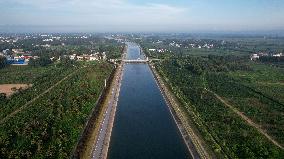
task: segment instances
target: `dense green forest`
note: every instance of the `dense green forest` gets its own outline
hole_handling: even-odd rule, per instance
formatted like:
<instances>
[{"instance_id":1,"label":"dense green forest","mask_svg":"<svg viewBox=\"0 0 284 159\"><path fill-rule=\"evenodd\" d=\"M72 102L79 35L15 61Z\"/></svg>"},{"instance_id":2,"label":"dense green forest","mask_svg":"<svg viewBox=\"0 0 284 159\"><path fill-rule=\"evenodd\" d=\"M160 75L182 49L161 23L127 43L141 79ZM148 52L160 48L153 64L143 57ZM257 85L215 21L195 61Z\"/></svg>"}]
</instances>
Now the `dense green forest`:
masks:
<instances>
[{"instance_id":1,"label":"dense green forest","mask_svg":"<svg viewBox=\"0 0 284 159\"><path fill-rule=\"evenodd\" d=\"M283 146L284 144L283 136L284 128L283 116L284 104L279 98L274 96L268 92L261 92L255 88L256 82L242 76L236 76L245 73L256 76L268 72L257 70L259 66L249 61L245 57L231 56L205 56L199 57L187 56L182 58L174 57L165 59L155 64L157 69L168 83L173 91L181 102L183 107L187 112L190 118L194 121L197 128L200 133L211 147L218 159L226 157L233 158L284 158L284 151L275 145L270 141L256 129L248 124L216 97L214 93L217 94L229 103L242 112L253 121L258 124L271 136ZM282 72L284 70L279 70L270 66L262 65L262 67L268 68ZM278 75L279 82L284 80L283 75Z\"/></svg>"},{"instance_id":2,"label":"dense green forest","mask_svg":"<svg viewBox=\"0 0 284 159\"><path fill-rule=\"evenodd\" d=\"M1 73L0 80L0 84L8 84L21 83L26 84L33 83L41 76L49 71L52 72L54 72L50 70L56 69L56 65L52 65L47 67L37 67L37 68L29 66L22 66L10 65L5 68L1 69L0 70L0 75ZM61 67L58 67L58 69L61 69Z\"/></svg>"},{"instance_id":3,"label":"dense green forest","mask_svg":"<svg viewBox=\"0 0 284 159\"><path fill-rule=\"evenodd\" d=\"M8 78L10 82L14 82L33 83L32 87L22 92L18 92L0 103L1 107L0 145L0 158L69 158L82 132L86 121L104 85L104 80L109 76L112 69L112 65L105 63L76 63L74 66L56 65L34 69L31 73L25 72L20 76L16 75ZM1 121L6 117L23 106L26 103L58 82L62 82L51 89L51 90L31 103L24 109L21 110L7 120ZM12 67L7 69L12 69L19 70L21 69ZM10 73L4 68L2 72ZM67 78L62 80L65 76Z\"/></svg>"},{"instance_id":4,"label":"dense green forest","mask_svg":"<svg viewBox=\"0 0 284 159\"><path fill-rule=\"evenodd\" d=\"M7 64L6 59L6 58L2 56L0 56L0 69L6 67Z\"/></svg>"},{"instance_id":5,"label":"dense green forest","mask_svg":"<svg viewBox=\"0 0 284 159\"><path fill-rule=\"evenodd\" d=\"M31 66L37 67L38 66L46 66L52 63L52 61L49 57L45 56L37 59L35 59L31 58L28 64Z\"/></svg>"}]
</instances>

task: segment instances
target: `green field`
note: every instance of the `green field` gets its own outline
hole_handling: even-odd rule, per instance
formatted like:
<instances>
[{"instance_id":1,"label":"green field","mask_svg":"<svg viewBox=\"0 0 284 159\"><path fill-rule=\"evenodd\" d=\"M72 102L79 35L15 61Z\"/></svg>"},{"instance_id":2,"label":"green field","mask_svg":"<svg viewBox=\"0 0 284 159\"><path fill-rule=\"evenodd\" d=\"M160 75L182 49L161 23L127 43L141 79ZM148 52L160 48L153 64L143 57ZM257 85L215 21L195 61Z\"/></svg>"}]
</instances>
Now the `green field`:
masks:
<instances>
[{"instance_id":1,"label":"green field","mask_svg":"<svg viewBox=\"0 0 284 159\"><path fill-rule=\"evenodd\" d=\"M44 95L39 98L20 111L3 122L0 127L0 158L69 158L83 130L86 121L90 113L104 86L104 80L111 74L112 66L106 63L86 63L82 64L77 64L76 67L43 68L42 74L30 81L34 84L32 88L24 91L20 94L16 94L6 101L7 105L2 103L1 120L12 112L18 109L28 101L43 91L68 75L68 77ZM41 89L39 91L35 88Z\"/></svg>"},{"instance_id":2,"label":"green field","mask_svg":"<svg viewBox=\"0 0 284 159\"><path fill-rule=\"evenodd\" d=\"M283 94L283 85L279 83L283 82L283 73L281 69L262 64L256 64L237 57L211 57L194 57L167 59L155 65L163 77L168 80L173 91L182 103L188 114L195 123L198 130L218 158L222 158L226 157L233 158L284 158L284 151L269 140L255 128L251 126L244 120L225 105L210 91L214 92L253 121L258 124L275 140L283 146L284 146L283 134L284 130L284 120L283 115L284 111ZM273 83L279 87L272 91L266 91L270 88L263 89L262 84Z\"/></svg>"},{"instance_id":3,"label":"green field","mask_svg":"<svg viewBox=\"0 0 284 159\"><path fill-rule=\"evenodd\" d=\"M45 67L37 67L37 68L29 66L15 66L11 65L5 68L1 69L0 70L0 75L1 73L0 80L0 84L9 84L22 83L26 84L30 83L30 84L34 82L37 78L41 77L44 73L48 72L48 71L53 69L53 66Z\"/></svg>"},{"instance_id":4,"label":"green field","mask_svg":"<svg viewBox=\"0 0 284 159\"><path fill-rule=\"evenodd\" d=\"M26 103L46 90L66 76L71 73L75 70L79 68L75 67L71 67L55 66L54 64L54 66L34 68L29 66L20 68L21 67L15 67L11 66L7 68L3 69L2 75L4 75L0 77L4 77L1 83L8 83L7 79L12 83L24 83L33 84L33 87L27 89L27 90L16 93L9 98L10 99L2 100L0 101L0 105L2 109L0 116L2 118L14 111L16 109L22 106Z\"/></svg>"}]
</instances>

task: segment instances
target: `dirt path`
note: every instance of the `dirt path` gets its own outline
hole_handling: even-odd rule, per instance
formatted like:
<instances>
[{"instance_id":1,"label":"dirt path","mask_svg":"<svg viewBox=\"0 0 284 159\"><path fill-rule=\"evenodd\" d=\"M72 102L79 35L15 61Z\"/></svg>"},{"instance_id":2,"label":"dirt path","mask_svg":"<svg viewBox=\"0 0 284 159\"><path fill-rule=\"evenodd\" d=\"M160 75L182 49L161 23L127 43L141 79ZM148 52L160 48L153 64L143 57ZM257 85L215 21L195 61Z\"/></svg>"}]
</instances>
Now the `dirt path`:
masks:
<instances>
[{"instance_id":1,"label":"dirt path","mask_svg":"<svg viewBox=\"0 0 284 159\"><path fill-rule=\"evenodd\" d=\"M280 148L283 149L284 149L281 145L265 132L261 127L261 126L255 123L249 118L246 116L241 112L231 105L225 100L217 94L214 92L205 88L205 90L211 93L226 106L239 116L251 126L255 128L262 134L270 141L275 145Z\"/></svg>"},{"instance_id":2,"label":"dirt path","mask_svg":"<svg viewBox=\"0 0 284 159\"><path fill-rule=\"evenodd\" d=\"M66 76L55 84L46 90L42 93L37 96L29 101L21 107L15 110L5 117L4 118L0 120L0 124L4 123L5 122L10 118L14 116L18 113L27 108L28 106L29 108L29 105L41 97L50 91L55 87L62 83L62 82L68 78L73 75L81 69L81 68L73 72Z\"/></svg>"},{"instance_id":3,"label":"dirt path","mask_svg":"<svg viewBox=\"0 0 284 159\"><path fill-rule=\"evenodd\" d=\"M33 85L27 84L0 84L0 93L2 93L6 94L7 97L10 97L13 93L17 92L17 90L21 88L22 89L24 90L32 86ZM12 89L15 88L15 90Z\"/></svg>"},{"instance_id":4,"label":"dirt path","mask_svg":"<svg viewBox=\"0 0 284 159\"><path fill-rule=\"evenodd\" d=\"M257 82L258 84L267 85L275 85L278 86L276 85L284 86L284 82L273 82L275 83L269 82Z\"/></svg>"}]
</instances>

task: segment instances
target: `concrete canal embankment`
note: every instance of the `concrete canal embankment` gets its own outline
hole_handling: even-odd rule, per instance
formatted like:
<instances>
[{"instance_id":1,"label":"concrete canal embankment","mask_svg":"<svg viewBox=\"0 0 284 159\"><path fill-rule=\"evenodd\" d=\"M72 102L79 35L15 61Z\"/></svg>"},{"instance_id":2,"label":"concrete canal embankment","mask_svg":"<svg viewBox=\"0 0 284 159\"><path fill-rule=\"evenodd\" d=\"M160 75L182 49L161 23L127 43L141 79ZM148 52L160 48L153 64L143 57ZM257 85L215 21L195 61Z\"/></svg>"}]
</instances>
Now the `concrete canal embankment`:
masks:
<instances>
[{"instance_id":1,"label":"concrete canal embankment","mask_svg":"<svg viewBox=\"0 0 284 159\"><path fill-rule=\"evenodd\" d=\"M122 62L114 69L109 77L106 82L106 86L101 93L92 111L86 124L83 132L79 140L77 145L71 158L95 158L97 159L102 158L102 159L107 157L107 153L113 124L115 116L116 108L118 100L123 70L124 63ZM125 51L122 57L125 58Z\"/></svg>"},{"instance_id":2,"label":"concrete canal embankment","mask_svg":"<svg viewBox=\"0 0 284 159\"><path fill-rule=\"evenodd\" d=\"M147 63L127 63L124 67L124 72L116 115L111 137L110 145L107 158L112 159L122 159L145 158L161 158L165 159L180 158L192 158L190 153L176 124L170 112L151 71ZM129 48L127 52L127 60L144 60L145 58L138 45L133 43L129 43Z\"/></svg>"},{"instance_id":3,"label":"concrete canal embankment","mask_svg":"<svg viewBox=\"0 0 284 159\"><path fill-rule=\"evenodd\" d=\"M100 119L100 124L98 125L99 129L96 131L97 133L92 147L91 158L96 159L106 159L107 157L110 140L116 112L117 104L118 103L121 84L122 76L123 76L124 62L122 61L119 65L113 79L112 84L111 82L110 90L106 98L106 102L104 104L106 108L103 112L103 116L101 120ZM126 53L125 54L125 49L121 59L125 59Z\"/></svg>"},{"instance_id":4,"label":"concrete canal embankment","mask_svg":"<svg viewBox=\"0 0 284 159\"><path fill-rule=\"evenodd\" d=\"M112 85L110 93L108 96L108 99L106 103L107 107L105 111L103 113L103 120L101 120L98 133L96 137L96 139L93 146L92 154L91 158L96 159L103 159L107 158L107 154L110 140L114 121L119 94L120 90L122 75L123 69L123 65L122 63L119 67L117 72L115 76L114 82Z\"/></svg>"},{"instance_id":5,"label":"concrete canal embankment","mask_svg":"<svg viewBox=\"0 0 284 159\"><path fill-rule=\"evenodd\" d=\"M184 124L184 120L178 111L178 109L166 88L159 77L158 73L147 63L124 63L123 60L121 64L112 75L112 80L108 83L106 91L99 106L100 110L96 110L96 116L94 114L87 124L85 133L87 137L82 137L84 142L79 142L78 150L84 151L83 155L79 153L73 158L118 159L149 158L161 158L165 159L180 158L208 158L202 152L202 148L196 142L194 134L188 132L189 128ZM132 60L144 60L145 58L138 45L132 43L128 43L127 54L125 53L122 59Z\"/></svg>"},{"instance_id":6,"label":"concrete canal embankment","mask_svg":"<svg viewBox=\"0 0 284 159\"><path fill-rule=\"evenodd\" d=\"M199 138L190 126L190 125L187 121L186 114L185 114L181 111L179 107L179 103L168 87L164 82L164 81L160 76L154 65L150 63L149 66L150 67L155 78L157 84L163 96L174 119L179 129L179 130L183 137L184 141L186 144L190 152L193 159L197 159L201 158L204 159L211 158L209 154L207 153L205 148L203 147Z\"/></svg>"}]
</instances>

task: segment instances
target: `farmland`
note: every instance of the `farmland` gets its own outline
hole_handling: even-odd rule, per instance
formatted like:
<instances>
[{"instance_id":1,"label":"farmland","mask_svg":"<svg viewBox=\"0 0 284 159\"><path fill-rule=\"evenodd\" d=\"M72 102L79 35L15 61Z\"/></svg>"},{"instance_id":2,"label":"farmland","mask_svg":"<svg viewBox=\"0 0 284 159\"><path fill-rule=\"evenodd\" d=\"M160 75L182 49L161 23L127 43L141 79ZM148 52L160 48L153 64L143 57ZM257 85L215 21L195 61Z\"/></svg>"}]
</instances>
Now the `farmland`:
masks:
<instances>
[{"instance_id":1,"label":"farmland","mask_svg":"<svg viewBox=\"0 0 284 159\"><path fill-rule=\"evenodd\" d=\"M182 104L182 108L187 111L188 116L195 122L196 131L200 133L211 148L215 155L219 158L229 157L230 158L283 158L284 154L283 148L284 144L283 139L284 126L283 111L284 107L283 98L283 69L263 64L251 62L240 56L214 56L210 55L200 57L188 56L181 58L167 58L160 62L156 63L157 69L167 82ZM241 114L260 127L254 127L239 115ZM269 85L275 85L278 89L271 90ZM261 133L261 132L267 133L271 140ZM234 109L228 108L228 102ZM262 89L263 85L267 85L266 89ZM279 145L274 144L272 140L277 142ZM234 113L237 111L241 112L240 114Z\"/></svg>"},{"instance_id":2,"label":"farmland","mask_svg":"<svg viewBox=\"0 0 284 159\"><path fill-rule=\"evenodd\" d=\"M70 157L80 135L83 130L86 121L104 85L104 81L109 75L112 69L110 64L104 62L86 63L83 62L72 65L51 65L47 67L38 68L28 71L24 71L24 68L6 68L2 70L4 76L11 78L7 82L5 77L1 83L29 83L34 85L31 88L15 94L9 98L1 101L0 151L0 158L64 158ZM23 74L19 75L15 74L14 77L7 69L13 69L18 70Z\"/></svg>"},{"instance_id":3,"label":"farmland","mask_svg":"<svg viewBox=\"0 0 284 159\"><path fill-rule=\"evenodd\" d=\"M13 75L8 70L6 76L4 71L2 77L3 77L7 76L11 83L24 83L33 84L33 87L29 88L24 91L20 91L17 93L13 95L8 99L4 100L1 100L0 104L2 108L2 113L1 111L0 117L3 118L7 115L14 111L16 109L22 106L29 101L34 98L39 94L41 93L69 74L77 68L73 67L63 67L65 66L60 67L50 66L51 67L41 68L32 73L32 69L30 73L29 71L29 67L20 69L16 68L17 70L21 72L19 76L15 70ZM15 69L11 67L12 71ZM25 71L21 70L25 69ZM43 69L45 70L40 70ZM43 72L38 72L41 71Z\"/></svg>"},{"instance_id":4,"label":"farmland","mask_svg":"<svg viewBox=\"0 0 284 159\"><path fill-rule=\"evenodd\" d=\"M12 65L5 68L1 69L0 70L0 75L1 73L0 79L0 83L3 84L11 84L16 83L20 84L25 83L32 83L38 78L43 75L47 71L52 69L52 67L41 67L37 68L28 66L12 66Z\"/></svg>"}]
</instances>

